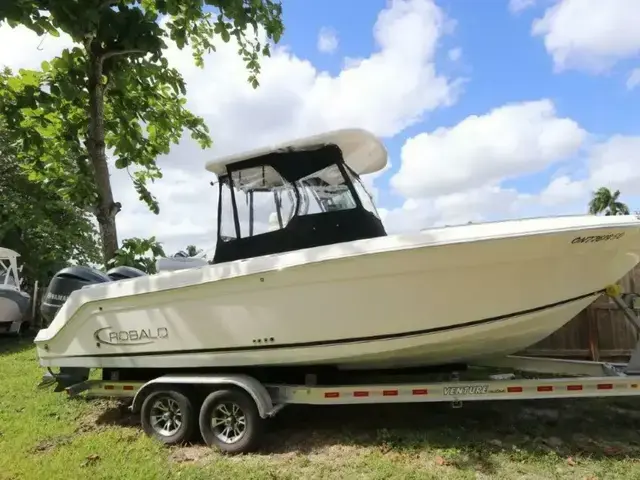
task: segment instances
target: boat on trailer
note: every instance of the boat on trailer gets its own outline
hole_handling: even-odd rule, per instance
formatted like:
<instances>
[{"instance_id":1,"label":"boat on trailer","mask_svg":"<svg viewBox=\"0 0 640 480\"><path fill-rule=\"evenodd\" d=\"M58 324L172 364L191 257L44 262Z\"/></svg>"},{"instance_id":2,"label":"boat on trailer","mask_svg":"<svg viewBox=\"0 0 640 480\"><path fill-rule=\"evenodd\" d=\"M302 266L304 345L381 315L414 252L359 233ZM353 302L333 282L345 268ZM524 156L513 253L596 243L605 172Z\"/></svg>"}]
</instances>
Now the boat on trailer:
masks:
<instances>
[{"instance_id":1,"label":"boat on trailer","mask_svg":"<svg viewBox=\"0 0 640 480\"><path fill-rule=\"evenodd\" d=\"M213 261L172 268L154 275L109 275L88 267L76 266L59 271L50 282L41 311L50 326L39 331L35 341L40 364L49 371L42 382L72 393L87 388L90 368L102 368L102 386L138 393L133 405L142 408L144 430L170 444L188 433L179 428L170 434L154 431L152 417L169 404L181 404L183 415L201 400L200 430L206 441L229 451L246 451L253 440L221 441L208 422L220 405L233 405L258 419L274 413L265 406L276 401L265 385L297 384L309 374L331 382L411 369L457 371L468 365L490 363L517 352L551 334L574 317L640 261L640 220L635 216L571 216L525 219L437 228L389 236L360 176L380 171L387 163L387 152L379 139L365 130L353 129L331 132L210 162L206 168L218 177L217 242ZM199 394L186 393L187 386Z\"/></svg>"}]
</instances>

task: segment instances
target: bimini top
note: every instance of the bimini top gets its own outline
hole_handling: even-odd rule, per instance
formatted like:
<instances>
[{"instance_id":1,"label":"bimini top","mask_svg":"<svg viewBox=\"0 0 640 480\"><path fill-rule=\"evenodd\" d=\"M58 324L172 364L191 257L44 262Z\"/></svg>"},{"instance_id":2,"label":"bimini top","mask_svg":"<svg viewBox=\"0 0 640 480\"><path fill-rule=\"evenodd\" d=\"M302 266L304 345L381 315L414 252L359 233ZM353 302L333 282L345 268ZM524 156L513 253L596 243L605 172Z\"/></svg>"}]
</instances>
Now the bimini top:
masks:
<instances>
[{"instance_id":1,"label":"bimini top","mask_svg":"<svg viewBox=\"0 0 640 480\"><path fill-rule=\"evenodd\" d=\"M259 149L223 157L206 163L206 169L220 176L227 173L226 166L279 151L290 151L311 149L328 145L335 145L341 150L344 161L349 167L359 175L374 173L384 168L387 162L387 151L382 142L373 134L363 129L341 129L313 136L302 138L270 147L264 147Z\"/></svg>"},{"instance_id":2,"label":"bimini top","mask_svg":"<svg viewBox=\"0 0 640 480\"><path fill-rule=\"evenodd\" d=\"M0 258L10 259L19 257L20 255L16 252L10 249L6 248L0 247Z\"/></svg>"}]
</instances>

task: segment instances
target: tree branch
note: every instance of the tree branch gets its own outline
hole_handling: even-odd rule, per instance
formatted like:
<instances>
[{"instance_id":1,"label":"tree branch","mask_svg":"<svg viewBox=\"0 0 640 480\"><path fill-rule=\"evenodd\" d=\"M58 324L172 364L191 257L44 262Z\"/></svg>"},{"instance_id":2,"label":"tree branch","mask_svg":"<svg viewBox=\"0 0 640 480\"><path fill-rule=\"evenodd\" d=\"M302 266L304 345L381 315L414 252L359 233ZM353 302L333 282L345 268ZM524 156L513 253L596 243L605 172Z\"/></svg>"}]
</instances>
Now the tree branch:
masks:
<instances>
[{"instance_id":1,"label":"tree branch","mask_svg":"<svg viewBox=\"0 0 640 480\"><path fill-rule=\"evenodd\" d=\"M143 50L137 49L127 49L123 50L119 50L109 51L102 54L101 58L103 61L109 58L111 58L119 55L140 54L146 54L147 52Z\"/></svg>"}]
</instances>

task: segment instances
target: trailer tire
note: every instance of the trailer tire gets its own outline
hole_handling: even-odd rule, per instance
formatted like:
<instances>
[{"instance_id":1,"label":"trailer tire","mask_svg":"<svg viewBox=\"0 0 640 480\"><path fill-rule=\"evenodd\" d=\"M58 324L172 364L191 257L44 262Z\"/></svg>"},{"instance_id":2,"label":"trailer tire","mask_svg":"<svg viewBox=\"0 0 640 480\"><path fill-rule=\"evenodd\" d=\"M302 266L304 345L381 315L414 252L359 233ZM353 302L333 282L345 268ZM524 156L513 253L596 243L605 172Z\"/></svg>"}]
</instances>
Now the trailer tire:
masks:
<instances>
[{"instance_id":1,"label":"trailer tire","mask_svg":"<svg viewBox=\"0 0 640 480\"><path fill-rule=\"evenodd\" d=\"M174 389L159 389L153 391L147 396L142 404L140 412L142 428L147 435L158 440L167 445L181 444L189 441L193 435L196 425L196 419L191 400L184 393ZM166 428L161 429L153 425L152 417L161 415L166 416L161 422Z\"/></svg>"},{"instance_id":2,"label":"trailer tire","mask_svg":"<svg viewBox=\"0 0 640 480\"><path fill-rule=\"evenodd\" d=\"M214 391L206 397L201 407L199 417L199 426L202 437L208 446L216 448L224 453L231 454L247 453L255 450L260 442L264 428L264 421L260 416L256 403L250 395L243 391L234 388ZM219 422L214 426L214 414Z\"/></svg>"}]
</instances>

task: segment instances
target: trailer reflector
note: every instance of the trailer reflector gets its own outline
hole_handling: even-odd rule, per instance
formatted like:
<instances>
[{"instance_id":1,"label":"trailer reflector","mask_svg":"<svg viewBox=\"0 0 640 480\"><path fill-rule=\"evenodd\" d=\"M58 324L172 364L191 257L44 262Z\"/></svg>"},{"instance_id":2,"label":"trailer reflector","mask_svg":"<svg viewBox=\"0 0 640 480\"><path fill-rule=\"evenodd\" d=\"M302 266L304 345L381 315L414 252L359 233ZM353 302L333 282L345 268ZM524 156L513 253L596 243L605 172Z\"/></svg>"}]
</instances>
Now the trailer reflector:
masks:
<instances>
[{"instance_id":1,"label":"trailer reflector","mask_svg":"<svg viewBox=\"0 0 640 480\"><path fill-rule=\"evenodd\" d=\"M598 384L597 387L598 390L608 390L613 389L613 384Z\"/></svg>"},{"instance_id":2,"label":"trailer reflector","mask_svg":"<svg viewBox=\"0 0 640 480\"><path fill-rule=\"evenodd\" d=\"M523 387L519 386L510 386L512 387L507 387L507 392L510 393L522 393L523 391Z\"/></svg>"},{"instance_id":3,"label":"trailer reflector","mask_svg":"<svg viewBox=\"0 0 640 480\"><path fill-rule=\"evenodd\" d=\"M538 392L549 392L553 391L553 386L548 385L544 385L542 386L538 386L537 389Z\"/></svg>"},{"instance_id":4,"label":"trailer reflector","mask_svg":"<svg viewBox=\"0 0 640 480\"><path fill-rule=\"evenodd\" d=\"M581 385L568 385L567 388L568 391L579 391L583 390L583 386Z\"/></svg>"},{"instance_id":5,"label":"trailer reflector","mask_svg":"<svg viewBox=\"0 0 640 480\"><path fill-rule=\"evenodd\" d=\"M412 395L426 395L428 394L428 390L426 389L413 389L412 391Z\"/></svg>"},{"instance_id":6,"label":"trailer reflector","mask_svg":"<svg viewBox=\"0 0 640 480\"><path fill-rule=\"evenodd\" d=\"M383 396L398 396L398 390L383 390Z\"/></svg>"}]
</instances>

